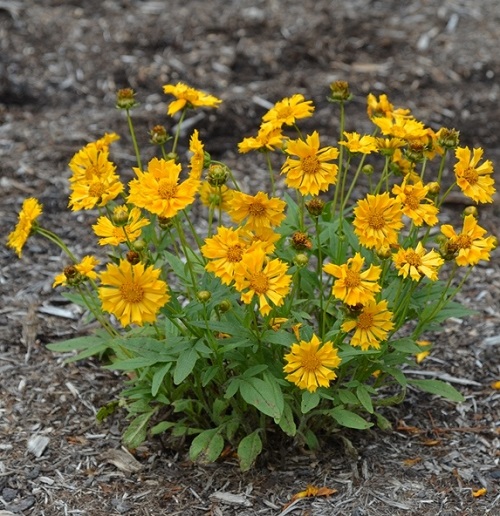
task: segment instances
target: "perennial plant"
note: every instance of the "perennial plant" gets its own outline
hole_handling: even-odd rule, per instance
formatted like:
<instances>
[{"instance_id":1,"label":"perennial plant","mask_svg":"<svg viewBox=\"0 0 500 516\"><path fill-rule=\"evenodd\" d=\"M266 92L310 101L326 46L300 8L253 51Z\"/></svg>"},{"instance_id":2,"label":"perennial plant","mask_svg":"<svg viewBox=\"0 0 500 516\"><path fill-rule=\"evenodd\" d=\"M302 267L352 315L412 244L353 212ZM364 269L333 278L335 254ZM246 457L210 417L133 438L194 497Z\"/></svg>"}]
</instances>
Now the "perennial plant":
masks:
<instances>
[{"instance_id":1,"label":"perennial plant","mask_svg":"<svg viewBox=\"0 0 500 516\"><path fill-rule=\"evenodd\" d=\"M460 221L440 225L442 203L455 187L475 204L490 203L494 194L493 167L480 148L460 147L458 131L444 128L435 131L414 118L409 110L394 108L386 95L368 95L366 112L374 127L371 135L345 131L346 108L352 95L346 82L332 83L328 97L339 116L339 137L301 132L300 120L314 116L314 103L299 94L279 100L264 116L255 136L244 137L238 147L241 153L252 152L269 167L269 190L245 192L230 168L209 155L210 142L203 142L195 129L189 137L187 158L179 156L183 124L193 109L217 108L222 100L181 83L163 86L164 93L173 96L166 113L178 121L173 135L161 124L150 130L151 143L157 146L157 156L143 165L131 113L138 106L132 89L119 90L116 105L125 112L137 161L133 179L125 185L111 156L116 134L107 134L79 150L70 161L70 210L92 210L95 240L106 252L77 258L60 237L39 223L43 205L35 198L26 199L7 243L20 257L29 235L39 234L60 247L70 263L53 281L72 301L82 305L102 326L94 335L49 345L56 352L76 351L68 361L97 356L106 367L127 373L122 395L98 412L101 419L118 404L127 410L131 421L122 438L129 448L137 447L147 436L170 432L173 436L189 438L191 460L216 461L227 445L235 449L242 469L249 469L276 431L312 448L318 447L321 435L344 427L365 429L375 424L385 429L390 426L379 408L402 401L408 384L459 402L463 398L452 386L436 380L420 380L405 376L406 365L421 361L432 345L421 336L431 336L447 318L470 313L453 299L477 263L488 258L497 241L480 226L473 209ZM442 178L445 167L450 166L456 179L445 189ZM207 222L196 223L192 214L202 211Z\"/></svg>"}]
</instances>

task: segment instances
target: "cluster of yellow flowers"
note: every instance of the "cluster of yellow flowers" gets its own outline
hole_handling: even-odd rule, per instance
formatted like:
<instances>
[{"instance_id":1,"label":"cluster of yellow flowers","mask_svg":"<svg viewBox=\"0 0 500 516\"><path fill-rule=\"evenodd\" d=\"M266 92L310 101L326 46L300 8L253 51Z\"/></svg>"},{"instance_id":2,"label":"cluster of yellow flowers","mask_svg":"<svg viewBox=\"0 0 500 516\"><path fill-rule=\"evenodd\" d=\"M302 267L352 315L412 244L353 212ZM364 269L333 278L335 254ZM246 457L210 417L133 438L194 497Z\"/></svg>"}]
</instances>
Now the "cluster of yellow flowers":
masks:
<instances>
[{"instance_id":1,"label":"cluster of yellow flowers","mask_svg":"<svg viewBox=\"0 0 500 516\"><path fill-rule=\"evenodd\" d=\"M152 140L161 145L162 157L155 157L143 168L138 155L138 167L133 168L135 175L126 188L109 156L109 147L119 136L108 134L77 152L68 164L71 170L69 206L73 211L99 209L99 217L92 227L100 245L114 247L117 258L97 274L98 259L88 256L76 261L55 279L54 285L78 286L86 280L96 287L102 310L116 317L124 327L154 323L170 299L168 278L151 253L165 248L163 237L175 226L181 241L168 244L175 248L179 245L190 255L193 293L198 289L197 271L201 268L220 279L221 284L236 289L242 304L255 308L269 328L273 320L289 318L294 291L299 289L295 274L313 255L317 263L317 293L320 309L330 314L336 301L346 309L335 339L321 341L325 333L320 314L312 339L302 340L296 325L297 341L285 356L286 379L311 392L328 386L341 362L337 345L350 335L349 344L362 350L377 349L397 327L393 308L383 296L384 280L392 269L412 282L436 281L443 262L455 260L457 266L472 266L488 258L497 241L479 225L473 213L466 215L460 231L447 224L441 226L441 237L436 248L426 249L421 239L409 238L421 229L426 238L438 223L439 208L449 192L440 192L445 154L454 149L456 186L475 203L490 203L495 192L491 160L482 161L483 150L458 146L458 132L447 129L434 131L415 119L408 110L395 109L385 95L368 95L367 112L376 129L375 136L343 131L335 146L322 145L317 130L303 137L296 122L313 115L315 106L300 93L279 101L264 116L256 137L245 137L239 145L239 152L281 153L284 158L280 172L287 188L295 192L299 213L297 227L292 235L280 229L287 216L287 202L276 196L275 178L271 169L272 195L261 191L250 194L242 192L227 166L210 159L196 129L188 142L191 157L186 171L175 152L166 153L164 145L167 139L160 125L152 131ZM193 243L185 241L179 218L198 198L208 207L211 218L216 214L219 226L204 239L192 232L201 253L189 253ZM17 226L9 236L8 243L19 256L31 232L38 232L58 243L56 236L36 223L43 209L36 199L27 199L23 205ZM188 109L217 107L221 100L183 84L164 86L164 93L175 96L167 111L171 117L181 111L181 123ZM336 219L337 235L346 235L345 224L352 224L351 253L341 260L340 245L322 249L322 223ZM370 193L353 203L352 194L364 172L370 183ZM372 184L373 165L366 163L367 156L379 154L385 162L376 184ZM331 101L342 104L349 98L343 83L332 85ZM136 104L130 91L124 91L117 104L128 112ZM438 174L427 181L425 164L437 158L441 160ZM361 160L355 174L350 176L349 166L354 158ZM325 297L321 286L328 284L332 294ZM289 259L290 246L301 253ZM294 130L297 138L288 136Z\"/></svg>"}]
</instances>

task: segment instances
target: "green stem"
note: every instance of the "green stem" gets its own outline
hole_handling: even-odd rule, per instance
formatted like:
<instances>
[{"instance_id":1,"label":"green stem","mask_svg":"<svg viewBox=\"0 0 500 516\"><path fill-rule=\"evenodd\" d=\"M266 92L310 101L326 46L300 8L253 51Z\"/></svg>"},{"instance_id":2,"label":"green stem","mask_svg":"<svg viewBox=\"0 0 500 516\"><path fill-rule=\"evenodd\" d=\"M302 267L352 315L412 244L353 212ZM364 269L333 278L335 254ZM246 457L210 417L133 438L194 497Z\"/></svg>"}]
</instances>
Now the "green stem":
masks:
<instances>
[{"instance_id":1,"label":"green stem","mask_svg":"<svg viewBox=\"0 0 500 516\"><path fill-rule=\"evenodd\" d=\"M140 153L134 128L131 116L130 111L129 109L126 109L126 114L129 130L131 137L136 157L137 164L139 169L142 171L142 164L141 160Z\"/></svg>"}]
</instances>

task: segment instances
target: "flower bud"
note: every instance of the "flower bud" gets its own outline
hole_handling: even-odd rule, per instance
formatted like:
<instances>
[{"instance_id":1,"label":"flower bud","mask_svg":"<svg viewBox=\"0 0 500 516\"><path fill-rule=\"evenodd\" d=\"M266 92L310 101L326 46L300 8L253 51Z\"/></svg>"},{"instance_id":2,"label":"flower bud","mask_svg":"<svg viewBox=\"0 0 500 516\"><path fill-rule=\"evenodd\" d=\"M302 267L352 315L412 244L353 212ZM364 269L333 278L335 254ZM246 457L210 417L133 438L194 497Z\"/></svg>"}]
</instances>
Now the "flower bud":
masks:
<instances>
[{"instance_id":1,"label":"flower bud","mask_svg":"<svg viewBox=\"0 0 500 516\"><path fill-rule=\"evenodd\" d=\"M165 230L171 227L173 223L172 222L172 218L168 217L166 217L158 216L158 224L161 229Z\"/></svg>"},{"instance_id":2,"label":"flower bud","mask_svg":"<svg viewBox=\"0 0 500 516\"><path fill-rule=\"evenodd\" d=\"M211 164L211 155L206 151L204 151L204 158L203 165L203 169L209 168Z\"/></svg>"},{"instance_id":3,"label":"flower bud","mask_svg":"<svg viewBox=\"0 0 500 516\"><path fill-rule=\"evenodd\" d=\"M232 305L231 306L231 302L228 300L226 299L222 301L217 305L218 310L222 313L224 313L230 310Z\"/></svg>"},{"instance_id":4,"label":"flower bud","mask_svg":"<svg viewBox=\"0 0 500 516\"><path fill-rule=\"evenodd\" d=\"M409 145L405 152L405 156L409 161L414 162L419 162L423 160L425 156L424 155L425 147L419 142L414 142L409 144Z\"/></svg>"},{"instance_id":5,"label":"flower bud","mask_svg":"<svg viewBox=\"0 0 500 516\"><path fill-rule=\"evenodd\" d=\"M200 302L205 303L209 301L211 297L211 292L206 290L202 290L197 293L197 297Z\"/></svg>"},{"instance_id":6,"label":"flower bud","mask_svg":"<svg viewBox=\"0 0 500 516\"><path fill-rule=\"evenodd\" d=\"M73 265L71 265L64 268L63 271L64 274L68 285L73 286L80 284L82 282L84 278L80 273L77 268Z\"/></svg>"},{"instance_id":7,"label":"flower bud","mask_svg":"<svg viewBox=\"0 0 500 516\"><path fill-rule=\"evenodd\" d=\"M126 260L133 265L134 265L138 264L141 260L140 261L140 256L138 252L136 251L131 250L127 252L126 256Z\"/></svg>"},{"instance_id":8,"label":"flower bud","mask_svg":"<svg viewBox=\"0 0 500 516\"><path fill-rule=\"evenodd\" d=\"M161 125L156 125L149 131L150 139L151 143L158 145L163 145L172 138L168 135L165 127Z\"/></svg>"},{"instance_id":9,"label":"flower bud","mask_svg":"<svg viewBox=\"0 0 500 516\"><path fill-rule=\"evenodd\" d=\"M116 106L118 109L129 110L135 108L140 104L135 100L135 91L131 88L126 88L118 90L117 95Z\"/></svg>"},{"instance_id":10,"label":"flower bud","mask_svg":"<svg viewBox=\"0 0 500 516\"><path fill-rule=\"evenodd\" d=\"M297 253L299 254L296 254L293 260L294 263L297 267L302 268L306 266L309 262L309 258L306 254L302 253Z\"/></svg>"},{"instance_id":11,"label":"flower bud","mask_svg":"<svg viewBox=\"0 0 500 516\"><path fill-rule=\"evenodd\" d=\"M382 260L390 258L392 256L392 252L390 247L388 246L383 246L379 248L376 251L377 256Z\"/></svg>"},{"instance_id":12,"label":"flower bud","mask_svg":"<svg viewBox=\"0 0 500 516\"><path fill-rule=\"evenodd\" d=\"M229 169L226 165L219 163L215 163L211 165L210 164L207 175L207 179L208 183L212 186L220 186L224 185L227 181L229 177Z\"/></svg>"},{"instance_id":13,"label":"flower bud","mask_svg":"<svg viewBox=\"0 0 500 516\"><path fill-rule=\"evenodd\" d=\"M119 227L123 227L124 226L128 223L129 219L129 214L128 210L126 206L118 206L114 208L112 216L112 220L113 224Z\"/></svg>"},{"instance_id":14,"label":"flower bud","mask_svg":"<svg viewBox=\"0 0 500 516\"><path fill-rule=\"evenodd\" d=\"M479 215L479 214L478 210L476 206L470 205L472 206L467 206L463 211L461 216L465 218L468 215L473 215L474 218L477 219Z\"/></svg>"},{"instance_id":15,"label":"flower bud","mask_svg":"<svg viewBox=\"0 0 500 516\"><path fill-rule=\"evenodd\" d=\"M330 84L330 95L326 98L330 102L344 102L349 101L352 97L352 93L350 92L349 83L345 81L336 81Z\"/></svg>"},{"instance_id":16,"label":"flower bud","mask_svg":"<svg viewBox=\"0 0 500 516\"><path fill-rule=\"evenodd\" d=\"M318 217L322 214L325 204L326 203L319 198L314 198L309 201L305 203L306 208L309 213L312 217Z\"/></svg>"},{"instance_id":17,"label":"flower bud","mask_svg":"<svg viewBox=\"0 0 500 516\"><path fill-rule=\"evenodd\" d=\"M147 245L145 240L141 239L139 239L132 243L133 249L134 250L140 253L141 252L145 250Z\"/></svg>"},{"instance_id":18,"label":"flower bud","mask_svg":"<svg viewBox=\"0 0 500 516\"><path fill-rule=\"evenodd\" d=\"M437 141L440 146L446 149L452 149L456 148L459 144L459 138L460 132L454 129L442 128L437 132Z\"/></svg>"},{"instance_id":19,"label":"flower bud","mask_svg":"<svg viewBox=\"0 0 500 516\"><path fill-rule=\"evenodd\" d=\"M298 231L292 234L291 240L291 244L294 249L299 251L312 248L312 244L310 239L307 234L303 232Z\"/></svg>"},{"instance_id":20,"label":"flower bud","mask_svg":"<svg viewBox=\"0 0 500 516\"><path fill-rule=\"evenodd\" d=\"M363 174L369 176L373 175L374 171L374 167L370 164L367 164L363 166L361 170Z\"/></svg>"},{"instance_id":21,"label":"flower bud","mask_svg":"<svg viewBox=\"0 0 500 516\"><path fill-rule=\"evenodd\" d=\"M427 186L429 195L434 196L438 195L440 193L441 187L439 182L430 182L425 186Z\"/></svg>"}]
</instances>

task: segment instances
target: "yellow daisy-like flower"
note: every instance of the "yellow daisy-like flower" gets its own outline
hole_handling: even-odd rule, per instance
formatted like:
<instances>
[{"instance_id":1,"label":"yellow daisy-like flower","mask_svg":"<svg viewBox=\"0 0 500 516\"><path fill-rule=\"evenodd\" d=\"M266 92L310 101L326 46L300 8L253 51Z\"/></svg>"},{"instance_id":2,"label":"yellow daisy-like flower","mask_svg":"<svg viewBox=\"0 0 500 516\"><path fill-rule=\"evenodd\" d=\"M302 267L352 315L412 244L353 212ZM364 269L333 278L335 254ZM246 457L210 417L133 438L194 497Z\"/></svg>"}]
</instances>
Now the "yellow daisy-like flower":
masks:
<instances>
[{"instance_id":1,"label":"yellow daisy-like flower","mask_svg":"<svg viewBox=\"0 0 500 516\"><path fill-rule=\"evenodd\" d=\"M205 244L201 248L201 252L205 258L210 260L204 268L209 272L220 278L221 282L228 285L233 281L236 265L241 261L245 253L250 249L255 248L255 244L251 247L249 242L243 238L244 231L241 229L235 229L219 226L216 235L205 240Z\"/></svg>"},{"instance_id":2,"label":"yellow daisy-like flower","mask_svg":"<svg viewBox=\"0 0 500 516\"><path fill-rule=\"evenodd\" d=\"M335 380L337 376L333 369L337 369L341 362L337 349L333 348L333 343L330 341L325 342L321 345L320 339L314 334L310 341L301 340L297 343L292 345L290 353L286 354L284 357L287 363L283 369L285 373L288 373L285 378L296 385L301 389L311 392L315 392L318 387L328 387L331 381Z\"/></svg>"},{"instance_id":3,"label":"yellow daisy-like flower","mask_svg":"<svg viewBox=\"0 0 500 516\"><path fill-rule=\"evenodd\" d=\"M23 203L18 216L18 221L13 231L8 235L7 246L11 248L15 251L20 259L22 255L22 250L27 240L36 228L36 220L42 213L42 206L38 200L34 198L26 198Z\"/></svg>"},{"instance_id":4,"label":"yellow daisy-like flower","mask_svg":"<svg viewBox=\"0 0 500 516\"><path fill-rule=\"evenodd\" d=\"M448 239L445 245L446 253L456 254L455 260L458 266L476 265L481 260L489 261L490 255L490 251L496 247L496 238L492 236L484 238L484 236L487 232L485 229L478 225L477 221L473 215L466 215L464 219L462 232L456 233L454 229L451 225L445 225L441 226L441 231Z\"/></svg>"},{"instance_id":5,"label":"yellow daisy-like flower","mask_svg":"<svg viewBox=\"0 0 500 516\"><path fill-rule=\"evenodd\" d=\"M390 103L386 94L381 94L377 100L376 96L370 93L367 97L367 113L370 118L379 117L392 118L394 115L407 116L411 113L409 109L394 109L393 103Z\"/></svg>"},{"instance_id":6,"label":"yellow daisy-like flower","mask_svg":"<svg viewBox=\"0 0 500 516\"><path fill-rule=\"evenodd\" d=\"M398 240L398 232L403 226L401 205L399 201L390 197L388 192L375 195L368 194L366 198L359 200L354 211L355 217L353 223L354 231L362 245L368 248L380 248L384 246L391 246L397 244Z\"/></svg>"},{"instance_id":7,"label":"yellow daisy-like flower","mask_svg":"<svg viewBox=\"0 0 500 516\"><path fill-rule=\"evenodd\" d=\"M192 154L189 165L190 169L190 178L198 180L201 179L202 172L204 167L205 156L204 147L202 143L199 139L199 134L198 130L195 130L192 135L190 139L189 150Z\"/></svg>"},{"instance_id":8,"label":"yellow daisy-like flower","mask_svg":"<svg viewBox=\"0 0 500 516\"><path fill-rule=\"evenodd\" d=\"M275 306L279 307L283 304L285 296L289 293L292 276L287 273L288 268L286 264L278 259L268 260L264 250L259 245L250 252L246 252L236 266L234 278L235 282L235 287L241 294L241 301L246 304L250 304L256 295L259 302L259 311L264 316L270 313L272 309L270 302Z\"/></svg>"},{"instance_id":9,"label":"yellow daisy-like flower","mask_svg":"<svg viewBox=\"0 0 500 516\"><path fill-rule=\"evenodd\" d=\"M112 263L107 265L106 271L101 272L99 276L102 286L97 290L101 300L103 309L117 317L123 327L133 324L142 325L146 323L151 323L156 320L158 311L169 301L170 297L167 291L167 284L159 278L162 271L151 266L147 267L142 263L132 264L122 259L118 265Z\"/></svg>"},{"instance_id":10,"label":"yellow daisy-like flower","mask_svg":"<svg viewBox=\"0 0 500 516\"><path fill-rule=\"evenodd\" d=\"M88 144L73 156L69 163L69 167L72 172L72 176L70 178L70 182L75 182L90 181L95 177L99 178L112 177L116 176L116 167L113 162L109 160L109 154L107 146L98 144L95 142Z\"/></svg>"},{"instance_id":11,"label":"yellow daisy-like flower","mask_svg":"<svg viewBox=\"0 0 500 516\"><path fill-rule=\"evenodd\" d=\"M377 149L380 154L392 156L397 149L400 149L406 145L405 141L399 138L385 138L375 138L376 142Z\"/></svg>"},{"instance_id":12,"label":"yellow daisy-like flower","mask_svg":"<svg viewBox=\"0 0 500 516\"><path fill-rule=\"evenodd\" d=\"M412 117L398 115L394 115L392 118L378 117L372 118L372 122L380 128L383 135L408 140L426 137L428 134L427 130L422 122L416 120Z\"/></svg>"},{"instance_id":13,"label":"yellow daisy-like flower","mask_svg":"<svg viewBox=\"0 0 500 516\"><path fill-rule=\"evenodd\" d=\"M313 101L307 100L307 102L302 94L296 94L292 96L284 98L276 103L261 119L265 122L270 122L276 126L289 125L293 125L297 120L312 116L314 109Z\"/></svg>"},{"instance_id":14,"label":"yellow daisy-like flower","mask_svg":"<svg viewBox=\"0 0 500 516\"><path fill-rule=\"evenodd\" d=\"M381 286L376 282L380 279L381 267L372 265L366 270L361 272L365 260L360 253L356 253L354 257L348 259L347 263L342 265L328 264L323 266L323 271L337 278L332 288L332 294L338 299L351 306L359 304L365 305L367 303L374 300L375 294L381 290Z\"/></svg>"},{"instance_id":15,"label":"yellow daisy-like flower","mask_svg":"<svg viewBox=\"0 0 500 516\"><path fill-rule=\"evenodd\" d=\"M377 141L375 137L368 135L361 135L355 132L350 133L348 132L344 132L345 139L337 143L344 146L352 153L369 154L378 150Z\"/></svg>"},{"instance_id":16,"label":"yellow daisy-like flower","mask_svg":"<svg viewBox=\"0 0 500 516\"><path fill-rule=\"evenodd\" d=\"M479 162L483 155L483 148L476 148L471 151L468 147L458 147L455 151L455 155L458 161L455 163L454 168L457 183L464 194L475 202L484 203L491 203L493 194L495 193L494 180L492 176L493 170L493 165L491 161L487 160L479 166Z\"/></svg>"},{"instance_id":17,"label":"yellow daisy-like flower","mask_svg":"<svg viewBox=\"0 0 500 516\"><path fill-rule=\"evenodd\" d=\"M89 179L81 179L71 183L71 192L68 205L72 211L84 210L88 210L92 209L96 206L102 207L114 199L123 192L124 188L118 176L115 173L104 176L93 176Z\"/></svg>"},{"instance_id":18,"label":"yellow daisy-like flower","mask_svg":"<svg viewBox=\"0 0 500 516\"><path fill-rule=\"evenodd\" d=\"M267 227L263 227L255 231L246 231L246 233L243 233L242 238L250 244L254 243L258 243L267 255L274 252L276 246L276 242L283 236L276 232L271 228Z\"/></svg>"},{"instance_id":19,"label":"yellow daisy-like flower","mask_svg":"<svg viewBox=\"0 0 500 516\"><path fill-rule=\"evenodd\" d=\"M213 186L208 183L208 181L203 181L199 192L201 201L206 207L219 208L223 211L227 211L230 206L234 191L225 185L220 186Z\"/></svg>"},{"instance_id":20,"label":"yellow daisy-like flower","mask_svg":"<svg viewBox=\"0 0 500 516\"><path fill-rule=\"evenodd\" d=\"M418 281L424 276L428 277L431 281L437 281L438 277L438 270L444 262L443 258L434 250L427 252L420 241L415 248L400 249L393 257L394 264L398 270L398 274L406 278L410 277L414 281Z\"/></svg>"},{"instance_id":21,"label":"yellow daisy-like flower","mask_svg":"<svg viewBox=\"0 0 500 516\"><path fill-rule=\"evenodd\" d=\"M172 218L181 210L185 208L193 202L200 185L200 180L191 178L179 183L179 177L182 167L173 160L168 160L153 158L148 164L148 169L145 173L138 168L134 168L137 178L130 181L129 186L129 195L126 201L164 218Z\"/></svg>"},{"instance_id":22,"label":"yellow daisy-like flower","mask_svg":"<svg viewBox=\"0 0 500 516\"><path fill-rule=\"evenodd\" d=\"M120 139L119 135L115 133L105 133L104 136L94 142L96 146L99 150L106 150L108 149L110 144Z\"/></svg>"},{"instance_id":23,"label":"yellow daisy-like flower","mask_svg":"<svg viewBox=\"0 0 500 516\"><path fill-rule=\"evenodd\" d=\"M307 136L305 141L301 139L293 140L289 140L287 144L286 152L288 156L282 167L281 173L286 175L285 183L288 187L295 188L304 195L318 195L319 192L328 190L329 186L335 184L337 178L338 168L337 164L327 162L334 160L338 157L338 149L329 146L320 149L320 141L318 132L314 131L312 134ZM289 155L298 157L298 159L294 159Z\"/></svg>"},{"instance_id":24,"label":"yellow daisy-like flower","mask_svg":"<svg viewBox=\"0 0 500 516\"><path fill-rule=\"evenodd\" d=\"M392 191L402 206L403 213L407 216L414 222L415 226L421 226L424 222L429 226L433 226L438 223L438 219L437 215L439 211L432 201L426 197L429 191L429 186L424 186L421 180L414 184L408 184L406 177L401 185L394 185Z\"/></svg>"},{"instance_id":25,"label":"yellow daisy-like flower","mask_svg":"<svg viewBox=\"0 0 500 516\"><path fill-rule=\"evenodd\" d=\"M230 208L228 212L232 220L238 224L246 221L247 229L258 231L264 228L270 228L279 226L286 216L284 212L287 203L276 197L269 198L267 194L263 192L259 192L254 196L240 192L235 191L230 202Z\"/></svg>"},{"instance_id":26,"label":"yellow daisy-like flower","mask_svg":"<svg viewBox=\"0 0 500 516\"><path fill-rule=\"evenodd\" d=\"M387 301L383 300L378 303L372 301L362 308L356 318L345 321L341 327L344 332L348 332L354 329L356 330L351 338L351 346L360 347L364 351L371 348L380 349L380 343L386 339L388 332L394 328L394 324L391 320L393 314L387 308Z\"/></svg>"},{"instance_id":27,"label":"yellow daisy-like flower","mask_svg":"<svg viewBox=\"0 0 500 516\"><path fill-rule=\"evenodd\" d=\"M179 81L176 85L164 85L163 90L165 94L171 94L177 99L169 104L167 114L172 116L179 111L185 108L210 107L215 108L223 101L213 96L191 87Z\"/></svg>"},{"instance_id":28,"label":"yellow daisy-like flower","mask_svg":"<svg viewBox=\"0 0 500 516\"><path fill-rule=\"evenodd\" d=\"M258 133L256 137L250 137L244 138L238 145L239 153L247 153L254 150L260 151L265 150L273 151L274 150L282 147L284 138L280 125L276 125L270 122L261 123Z\"/></svg>"},{"instance_id":29,"label":"yellow daisy-like flower","mask_svg":"<svg viewBox=\"0 0 500 516\"><path fill-rule=\"evenodd\" d=\"M145 218L141 217L141 212L139 208L133 207L129 212L127 208L123 206L119 206L113 209L112 220L106 216L102 216L97 219L97 223L92 226L93 230L98 237L102 237L98 240L99 245L108 245L117 246L122 243L127 242L131 243L135 241L141 236L142 228L150 224L150 221Z\"/></svg>"},{"instance_id":30,"label":"yellow daisy-like flower","mask_svg":"<svg viewBox=\"0 0 500 516\"><path fill-rule=\"evenodd\" d=\"M56 276L52 286L54 288L60 285L63 286L81 283L86 278L94 280L97 278L97 274L94 270L96 266L101 262L98 259L90 255L84 257L80 263L66 267L63 273Z\"/></svg>"}]
</instances>

